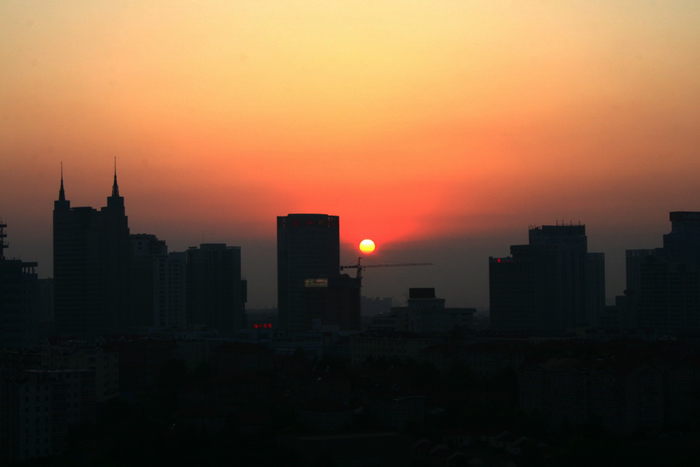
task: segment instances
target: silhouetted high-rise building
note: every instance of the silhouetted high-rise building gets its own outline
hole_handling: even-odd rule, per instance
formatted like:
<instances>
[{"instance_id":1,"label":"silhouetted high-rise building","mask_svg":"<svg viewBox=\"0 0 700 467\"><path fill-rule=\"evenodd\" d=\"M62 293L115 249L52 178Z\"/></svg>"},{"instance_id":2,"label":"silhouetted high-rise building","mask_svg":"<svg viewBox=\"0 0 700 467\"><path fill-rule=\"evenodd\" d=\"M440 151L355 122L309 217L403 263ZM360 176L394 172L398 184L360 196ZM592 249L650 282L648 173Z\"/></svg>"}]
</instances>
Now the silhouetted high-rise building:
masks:
<instances>
[{"instance_id":1,"label":"silhouetted high-rise building","mask_svg":"<svg viewBox=\"0 0 700 467\"><path fill-rule=\"evenodd\" d=\"M145 234L131 235L132 253L132 310L135 326L146 328L154 327L160 330L181 330L186 328L186 317L187 283L186 276L187 256L185 252L168 253L166 242L158 239L155 235Z\"/></svg>"},{"instance_id":2,"label":"silhouetted high-rise building","mask_svg":"<svg viewBox=\"0 0 700 467\"><path fill-rule=\"evenodd\" d=\"M210 329L215 330L224 335L232 335L245 326L245 304L247 300L247 282L241 278L241 247L227 246L223 244L203 244L198 248L193 246L187 250L187 323L194 325L205 325Z\"/></svg>"},{"instance_id":3,"label":"silhouetted high-rise building","mask_svg":"<svg viewBox=\"0 0 700 467\"><path fill-rule=\"evenodd\" d=\"M132 286L130 296L132 305L130 311L133 317L134 325L138 327L145 328L154 326L159 285L161 278L160 264L162 259L167 257L167 246L165 241L158 239L155 235L145 234L130 235L132 249L131 276Z\"/></svg>"},{"instance_id":4,"label":"silhouetted high-rise building","mask_svg":"<svg viewBox=\"0 0 700 467\"><path fill-rule=\"evenodd\" d=\"M15 348L35 346L38 342L39 320L39 292L38 279L35 270L37 263L5 258L4 251L7 246L5 242L6 235L4 230L7 224L0 223L0 347L11 347Z\"/></svg>"},{"instance_id":5,"label":"silhouetted high-rise building","mask_svg":"<svg viewBox=\"0 0 700 467\"><path fill-rule=\"evenodd\" d=\"M588 253L585 225L543 225L529 230L529 245L511 245L511 256L504 258L490 258L489 263L491 328L495 330L509 331L526 330L538 333L561 333L574 326L595 325L596 318L604 310L604 256L600 253Z\"/></svg>"},{"instance_id":6,"label":"silhouetted high-rise building","mask_svg":"<svg viewBox=\"0 0 700 467\"><path fill-rule=\"evenodd\" d=\"M308 324L305 312L305 281L309 279L326 278L339 274L340 267L339 217L325 214L291 214L277 217L278 312L281 329L290 332L304 332Z\"/></svg>"},{"instance_id":7,"label":"silhouetted high-rise building","mask_svg":"<svg viewBox=\"0 0 700 467\"><path fill-rule=\"evenodd\" d=\"M682 330L700 329L700 212L681 212L670 212L671 232L663 236L663 248L627 250L627 287L626 292L635 322L636 327L655 329L660 334L676 334Z\"/></svg>"},{"instance_id":8,"label":"silhouetted high-rise building","mask_svg":"<svg viewBox=\"0 0 700 467\"><path fill-rule=\"evenodd\" d=\"M129 311L129 279L131 251L129 236L128 219L125 213L124 200L119 194L116 170L111 195L107 199L107 205L99 210L89 207L72 207L66 198L62 175L58 201L54 201L53 224L54 286L54 311L56 331L61 334L72 334L88 337L107 334L128 332L133 324Z\"/></svg>"}]
</instances>

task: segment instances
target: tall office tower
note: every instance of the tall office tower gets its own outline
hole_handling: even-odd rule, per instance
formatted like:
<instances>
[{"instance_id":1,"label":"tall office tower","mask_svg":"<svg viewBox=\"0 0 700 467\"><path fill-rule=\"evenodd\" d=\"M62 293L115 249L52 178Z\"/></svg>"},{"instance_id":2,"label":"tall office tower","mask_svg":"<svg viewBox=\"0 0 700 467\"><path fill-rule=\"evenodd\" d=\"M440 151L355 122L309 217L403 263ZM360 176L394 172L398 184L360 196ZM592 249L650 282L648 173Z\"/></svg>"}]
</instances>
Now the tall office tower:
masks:
<instances>
[{"instance_id":1,"label":"tall office tower","mask_svg":"<svg viewBox=\"0 0 700 467\"><path fill-rule=\"evenodd\" d=\"M158 285L161 279L160 263L162 258L167 257L167 246L165 241L158 239L155 235L145 234L135 234L130 236L132 251L131 276L132 287L130 295L132 304L130 310L133 317L134 325L141 328L146 328L154 326L155 321Z\"/></svg>"},{"instance_id":2,"label":"tall office tower","mask_svg":"<svg viewBox=\"0 0 700 467\"><path fill-rule=\"evenodd\" d=\"M627 285L626 294L638 327L655 329L659 333L665 335L674 335L681 331L700 328L700 212L680 212L670 212L671 232L663 236L663 248L627 250Z\"/></svg>"},{"instance_id":3,"label":"tall office tower","mask_svg":"<svg viewBox=\"0 0 700 467\"><path fill-rule=\"evenodd\" d=\"M604 310L604 257L602 253L588 253L585 225L543 225L529 230L529 245L511 245L511 256L504 258L489 258L491 328L495 330L509 331L524 330L540 333L562 333L574 326L595 325L596 318Z\"/></svg>"},{"instance_id":4,"label":"tall office tower","mask_svg":"<svg viewBox=\"0 0 700 467\"><path fill-rule=\"evenodd\" d=\"M4 251L8 246L5 242L6 236L5 232L6 224L0 222L0 348L5 347L21 348L35 346L39 341L39 287L37 275L35 271L37 263L5 258Z\"/></svg>"},{"instance_id":5,"label":"tall office tower","mask_svg":"<svg viewBox=\"0 0 700 467\"><path fill-rule=\"evenodd\" d=\"M340 269L339 217L325 214L291 214L277 217L278 301L278 311L281 330L293 333L306 331L307 321L305 314L305 280L310 279L327 278L338 274Z\"/></svg>"},{"instance_id":6,"label":"tall office tower","mask_svg":"<svg viewBox=\"0 0 700 467\"><path fill-rule=\"evenodd\" d=\"M245 326L245 304L247 300L247 282L241 278L241 247L227 246L223 244L203 244L198 247L190 247L187 251L187 320L190 325L206 325L210 330L215 330L224 335L233 335Z\"/></svg>"},{"instance_id":7,"label":"tall office tower","mask_svg":"<svg viewBox=\"0 0 700 467\"><path fill-rule=\"evenodd\" d=\"M53 222L55 323L57 333L91 337L106 334L129 332L132 323L128 312L129 300L129 272L131 253L129 236L128 219L125 214L124 199L119 193L115 169L111 196L107 197L107 205L98 211L90 207L70 207L70 201L66 199L62 174L58 201L54 202Z\"/></svg>"}]
</instances>

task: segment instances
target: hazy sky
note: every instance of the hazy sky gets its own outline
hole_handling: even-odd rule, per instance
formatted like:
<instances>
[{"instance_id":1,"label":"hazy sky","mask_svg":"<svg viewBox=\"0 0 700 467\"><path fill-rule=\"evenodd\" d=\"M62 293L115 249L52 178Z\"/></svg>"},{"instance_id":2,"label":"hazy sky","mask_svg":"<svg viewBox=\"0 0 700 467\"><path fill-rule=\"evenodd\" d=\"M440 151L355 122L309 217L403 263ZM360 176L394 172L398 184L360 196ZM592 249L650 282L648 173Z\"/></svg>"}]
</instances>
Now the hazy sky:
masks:
<instances>
[{"instance_id":1,"label":"hazy sky","mask_svg":"<svg viewBox=\"0 0 700 467\"><path fill-rule=\"evenodd\" d=\"M377 242L376 263L433 261L434 267L378 268L365 274L365 295L402 297L408 287L432 286L452 306L486 306L488 256L506 256L511 244L527 243L527 226L562 222L586 223L590 250L606 252L609 298L623 291L624 249L661 246L661 236L669 231L668 211L700 209L700 1L580 0L555 1L439 0L61 1L5 0L0 3L0 218L8 224L9 256L40 262L40 276L51 276L51 215L63 161L66 193L73 205L104 206L110 191L114 156L132 233L152 233L167 241L172 252L205 242L222 242L243 247L243 273L249 279L250 307L275 306L275 217L289 213L314 212L340 215L344 263L355 263L357 242L368 236Z\"/></svg>"}]
</instances>

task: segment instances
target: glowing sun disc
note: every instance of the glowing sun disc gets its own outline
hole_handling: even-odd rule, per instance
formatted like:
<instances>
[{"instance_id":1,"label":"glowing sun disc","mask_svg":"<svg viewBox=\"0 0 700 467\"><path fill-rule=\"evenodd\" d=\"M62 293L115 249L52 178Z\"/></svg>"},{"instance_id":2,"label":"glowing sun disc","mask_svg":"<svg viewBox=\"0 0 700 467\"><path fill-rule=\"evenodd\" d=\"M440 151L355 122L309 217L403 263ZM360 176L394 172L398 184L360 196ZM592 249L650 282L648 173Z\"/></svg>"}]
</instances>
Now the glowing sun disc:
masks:
<instances>
[{"instance_id":1,"label":"glowing sun disc","mask_svg":"<svg viewBox=\"0 0 700 467\"><path fill-rule=\"evenodd\" d=\"M375 244L372 240L368 239L365 239L361 241L359 245L359 249L364 253L372 253L375 249Z\"/></svg>"}]
</instances>

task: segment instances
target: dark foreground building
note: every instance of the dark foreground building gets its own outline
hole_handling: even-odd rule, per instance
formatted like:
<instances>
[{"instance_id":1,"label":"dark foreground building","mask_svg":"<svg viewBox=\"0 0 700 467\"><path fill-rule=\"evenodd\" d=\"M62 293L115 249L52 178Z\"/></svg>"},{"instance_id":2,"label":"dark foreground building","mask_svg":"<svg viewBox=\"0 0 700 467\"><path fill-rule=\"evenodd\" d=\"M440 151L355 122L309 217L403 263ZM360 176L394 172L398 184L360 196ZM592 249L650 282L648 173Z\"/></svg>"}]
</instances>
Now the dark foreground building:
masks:
<instances>
[{"instance_id":1,"label":"dark foreground building","mask_svg":"<svg viewBox=\"0 0 700 467\"><path fill-rule=\"evenodd\" d=\"M321 330L325 325L344 331L359 331L361 327L360 279L351 277L346 274L336 274L325 278L305 279L305 317L307 330Z\"/></svg>"}]
</instances>

